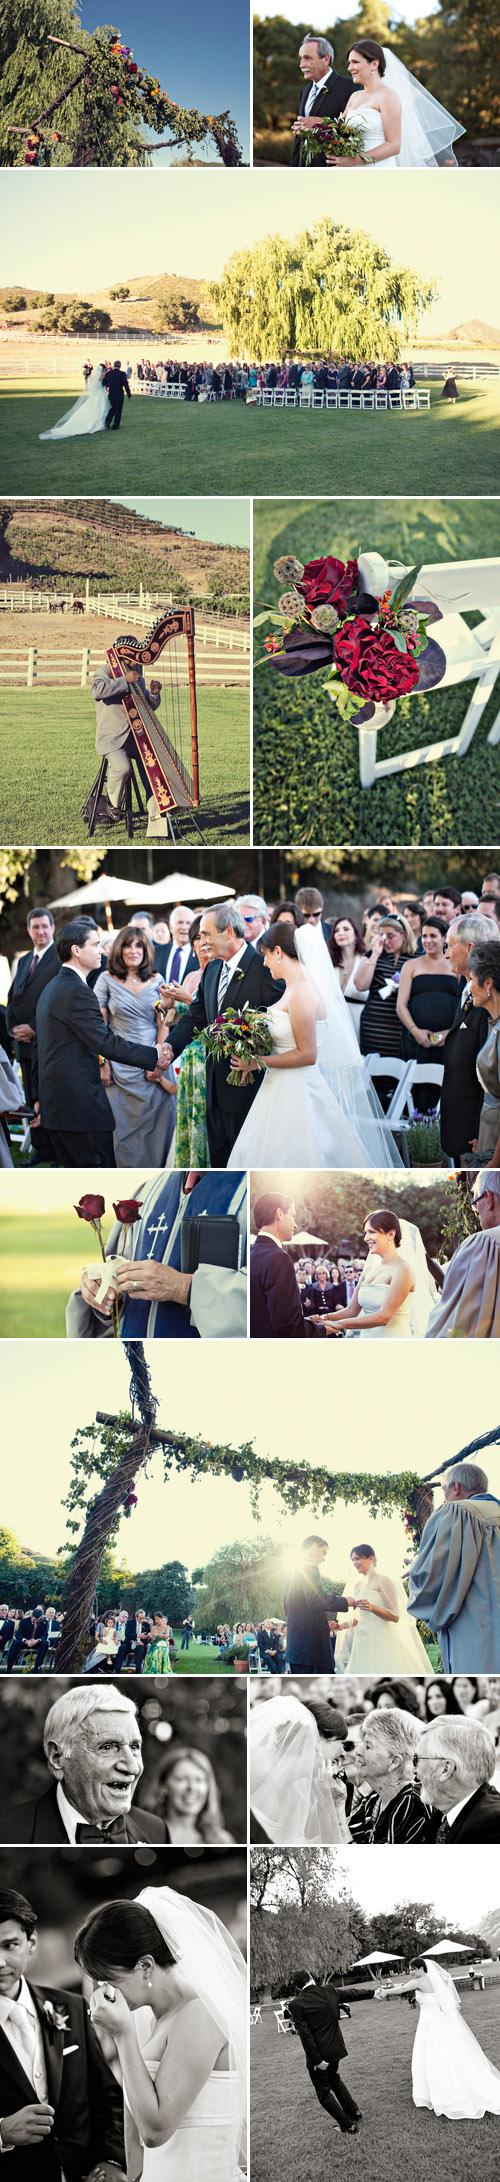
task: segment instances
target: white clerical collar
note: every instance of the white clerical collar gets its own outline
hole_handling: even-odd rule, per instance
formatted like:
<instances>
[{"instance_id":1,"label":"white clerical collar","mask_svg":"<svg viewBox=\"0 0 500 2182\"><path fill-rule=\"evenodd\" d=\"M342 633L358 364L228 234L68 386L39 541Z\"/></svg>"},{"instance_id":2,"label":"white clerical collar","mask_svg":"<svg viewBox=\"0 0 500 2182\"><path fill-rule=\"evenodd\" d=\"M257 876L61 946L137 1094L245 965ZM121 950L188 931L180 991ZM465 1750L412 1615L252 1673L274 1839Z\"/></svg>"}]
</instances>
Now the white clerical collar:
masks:
<instances>
[{"instance_id":1,"label":"white clerical collar","mask_svg":"<svg viewBox=\"0 0 500 2182\"><path fill-rule=\"evenodd\" d=\"M23 2006L36 2024L37 2014L33 1998L26 1980L22 1976L19 1993L15 1997L15 2004ZM11 2008L14 2003L14 1996L0 1996L0 2024L6 2024Z\"/></svg>"},{"instance_id":2,"label":"white clerical collar","mask_svg":"<svg viewBox=\"0 0 500 2182\"><path fill-rule=\"evenodd\" d=\"M76 1833L77 1827L88 1823L78 1811L71 1806L65 1794L62 1784L58 1781L57 1790L57 1804L71 1845L76 1845Z\"/></svg>"}]
</instances>

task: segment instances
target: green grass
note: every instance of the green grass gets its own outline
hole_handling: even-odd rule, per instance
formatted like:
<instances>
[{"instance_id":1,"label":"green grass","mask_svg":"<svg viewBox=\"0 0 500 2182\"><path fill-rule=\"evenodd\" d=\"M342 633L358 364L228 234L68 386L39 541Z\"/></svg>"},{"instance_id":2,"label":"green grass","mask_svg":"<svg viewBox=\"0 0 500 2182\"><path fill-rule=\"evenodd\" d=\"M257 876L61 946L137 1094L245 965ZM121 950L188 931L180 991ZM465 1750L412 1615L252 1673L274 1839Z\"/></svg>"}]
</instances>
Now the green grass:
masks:
<instances>
[{"instance_id":1,"label":"green grass","mask_svg":"<svg viewBox=\"0 0 500 2182\"><path fill-rule=\"evenodd\" d=\"M449 757L379 781L366 791L359 784L357 729L343 722L324 692L322 674L288 681L261 664L254 674L254 838L263 843L365 844L489 844L497 838L499 751L486 741L500 702L500 683L496 685L466 757ZM396 500L362 502L355 500L257 502L254 512L254 582L256 606L276 600L278 591L272 563L287 551L305 561L329 550L344 559L361 548L375 547L392 559L411 563L500 556L500 504L496 501ZM392 722L378 734L378 759L457 733L474 687L472 681L443 691L400 699ZM256 632L255 658L262 658L264 629Z\"/></svg>"},{"instance_id":2,"label":"green grass","mask_svg":"<svg viewBox=\"0 0 500 2182\"><path fill-rule=\"evenodd\" d=\"M7 690L3 686L0 692L0 757L3 838L14 845L35 839L46 844L81 844L87 830L79 812L99 768L95 748L95 710L89 691L63 689ZM237 688L198 690L198 706L201 800L198 822L207 843L221 845L249 841L249 761L250 729L248 692ZM125 821L119 826L96 826L95 844L126 843ZM134 814L134 841L146 840L147 817ZM192 846L197 839L191 824L181 815L182 840Z\"/></svg>"},{"instance_id":3,"label":"green grass","mask_svg":"<svg viewBox=\"0 0 500 2182\"><path fill-rule=\"evenodd\" d=\"M339 2072L364 2115L357 2135L342 2140L317 2101L307 2072L305 2056L298 2036L279 2037L272 2009L263 2010L263 2025L251 2031L251 2118L252 2182L305 2182L331 2176L360 2182L387 2182L387 2177L404 2175L404 2182L454 2182L465 2174L479 2182L493 2182L498 2168L498 2119L487 2115L482 2121L451 2122L413 2106L411 2091L411 2054L417 2018L405 2001L353 2003L351 2021L341 2022L348 2054ZM498 2068L500 2061L498 1988L481 1994L467 1994L462 2001L464 2019Z\"/></svg>"},{"instance_id":4,"label":"green grass","mask_svg":"<svg viewBox=\"0 0 500 2182\"><path fill-rule=\"evenodd\" d=\"M69 1294L78 1284L83 1264L95 1261L99 1254L96 1240L91 1231L84 1232L72 1212L17 1218L8 1214L0 1220L0 1338L65 1338L65 1310Z\"/></svg>"},{"instance_id":5,"label":"green grass","mask_svg":"<svg viewBox=\"0 0 500 2182\"><path fill-rule=\"evenodd\" d=\"M253 494L269 485L277 492L293 491L298 477L307 480L308 491L320 493L329 485L337 491L369 493L460 492L466 479L475 494L493 490L498 479L497 433L500 410L500 383L464 385L456 408L441 400L439 386L431 386L431 412L310 412L246 409L241 403L196 405L136 399L124 418L120 434L103 433L66 442L40 443L39 433L51 428L66 410L71 393L81 393L81 382L75 377L65 386L52 380L5 380L1 387L4 453L2 493L126 495L134 484L143 493Z\"/></svg>"},{"instance_id":6,"label":"green grass","mask_svg":"<svg viewBox=\"0 0 500 2182\"><path fill-rule=\"evenodd\" d=\"M199 1674L222 1675L233 1674L233 1668L228 1666L223 1659L219 1658L217 1650L208 1644L196 1644L192 1642L188 1651L181 1654L180 1649L182 1631L174 1628L174 1635L179 1651L179 1659L174 1669L175 1675L195 1675Z\"/></svg>"}]
</instances>

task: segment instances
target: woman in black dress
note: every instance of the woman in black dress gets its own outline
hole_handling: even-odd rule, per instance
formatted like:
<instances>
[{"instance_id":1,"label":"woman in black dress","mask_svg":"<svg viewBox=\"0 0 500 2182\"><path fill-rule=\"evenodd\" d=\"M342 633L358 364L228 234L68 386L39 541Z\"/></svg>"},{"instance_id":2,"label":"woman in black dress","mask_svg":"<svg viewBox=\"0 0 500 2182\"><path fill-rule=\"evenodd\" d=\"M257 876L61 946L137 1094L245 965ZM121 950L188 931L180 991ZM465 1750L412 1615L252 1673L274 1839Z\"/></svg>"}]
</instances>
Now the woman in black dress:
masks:
<instances>
[{"instance_id":1,"label":"woman in black dress","mask_svg":"<svg viewBox=\"0 0 500 2182\"><path fill-rule=\"evenodd\" d=\"M370 949L359 965L356 974L356 983L359 990L366 992L367 996L360 1023L360 1047L363 1054L378 1053L401 1058L403 1049L403 1027L397 1013L397 1004L399 981L405 962L416 955L416 940L406 919L400 912L381 917L378 929L374 935ZM384 1104L380 1082L376 1087ZM391 1097L395 1085L391 1081L389 1094Z\"/></svg>"},{"instance_id":2,"label":"woman in black dress","mask_svg":"<svg viewBox=\"0 0 500 2182\"><path fill-rule=\"evenodd\" d=\"M403 1029L403 1057L421 1059L424 1053L436 1047L439 1051L454 1020L460 996L460 984L444 951L444 944L447 928L443 920L435 916L429 916L423 926L422 935L423 953L404 965L401 975L397 997L397 1013Z\"/></svg>"},{"instance_id":3,"label":"woman in black dress","mask_svg":"<svg viewBox=\"0 0 500 2182\"><path fill-rule=\"evenodd\" d=\"M449 367L444 381L442 393L442 398L456 403L457 397L457 387L455 377L454 378L452 367Z\"/></svg>"}]
</instances>

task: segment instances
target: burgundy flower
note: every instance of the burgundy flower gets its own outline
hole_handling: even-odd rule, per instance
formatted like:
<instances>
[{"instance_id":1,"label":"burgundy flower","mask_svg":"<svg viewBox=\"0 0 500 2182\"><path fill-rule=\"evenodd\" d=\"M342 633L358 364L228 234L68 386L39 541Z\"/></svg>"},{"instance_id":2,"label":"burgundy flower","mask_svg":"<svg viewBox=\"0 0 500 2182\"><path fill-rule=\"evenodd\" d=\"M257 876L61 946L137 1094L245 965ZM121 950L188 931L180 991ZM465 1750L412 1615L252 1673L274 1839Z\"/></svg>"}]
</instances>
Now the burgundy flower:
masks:
<instances>
[{"instance_id":1,"label":"burgundy flower","mask_svg":"<svg viewBox=\"0 0 500 2182\"><path fill-rule=\"evenodd\" d=\"M91 1223L101 1219L105 1211L105 1201L103 1197L98 1195L87 1194L82 1197L74 1208L80 1218Z\"/></svg>"},{"instance_id":2,"label":"burgundy flower","mask_svg":"<svg viewBox=\"0 0 500 2182\"><path fill-rule=\"evenodd\" d=\"M297 676L311 673L330 666L334 655L333 637L317 631L310 625L303 624L300 628L296 628L284 635L282 650L270 659L270 666L289 676Z\"/></svg>"},{"instance_id":3,"label":"burgundy flower","mask_svg":"<svg viewBox=\"0 0 500 2182\"><path fill-rule=\"evenodd\" d=\"M364 701L374 699L385 704L415 687L419 679L419 668L413 652L400 652L395 645L391 633L383 629L372 629L368 622L358 616L335 635L335 661L342 679L350 690L359 694Z\"/></svg>"},{"instance_id":4,"label":"burgundy flower","mask_svg":"<svg viewBox=\"0 0 500 2182\"><path fill-rule=\"evenodd\" d=\"M141 1208L137 1200L121 1200L112 1206L116 1216L122 1225L131 1225L137 1220L141 1212Z\"/></svg>"},{"instance_id":5,"label":"burgundy flower","mask_svg":"<svg viewBox=\"0 0 500 2182\"><path fill-rule=\"evenodd\" d=\"M308 609L322 604L346 605L355 587L357 575L357 560L349 561L345 564L340 560L328 555L305 565L303 577L296 587L303 593Z\"/></svg>"}]
</instances>

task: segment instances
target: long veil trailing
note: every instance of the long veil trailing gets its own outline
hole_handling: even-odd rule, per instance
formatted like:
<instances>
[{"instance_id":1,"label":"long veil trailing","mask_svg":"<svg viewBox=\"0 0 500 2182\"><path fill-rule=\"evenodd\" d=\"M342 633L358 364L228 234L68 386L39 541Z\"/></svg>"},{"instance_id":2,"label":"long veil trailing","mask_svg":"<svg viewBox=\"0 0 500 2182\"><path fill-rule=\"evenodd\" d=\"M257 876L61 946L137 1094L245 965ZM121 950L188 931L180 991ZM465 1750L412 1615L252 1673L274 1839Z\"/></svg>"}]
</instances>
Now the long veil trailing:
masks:
<instances>
[{"instance_id":1,"label":"long veil trailing","mask_svg":"<svg viewBox=\"0 0 500 2182\"><path fill-rule=\"evenodd\" d=\"M425 1960L427 1973L430 1983L438 2001L441 2011L449 2017L455 2016L461 2009L461 2004L458 1992L451 1975L430 1957L426 1955Z\"/></svg>"},{"instance_id":2,"label":"long veil trailing","mask_svg":"<svg viewBox=\"0 0 500 2182\"><path fill-rule=\"evenodd\" d=\"M316 1722L298 1698L272 1697L252 1706L249 1735L250 1807L269 1841L281 1845L340 1843L342 1837Z\"/></svg>"},{"instance_id":3,"label":"long veil trailing","mask_svg":"<svg viewBox=\"0 0 500 2182\"><path fill-rule=\"evenodd\" d=\"M414 1337L425 1337L431 1311L439 1300L438 1290L427 1264L426 1254L420 1230L416 1224L400 1217L400 1223L402 1234L402 1243L398 1256L406 1261L413 1275L415 1284L410 1300L412 1333Z\"/></svg>"},{"instance_id":4,"label":"long veil trailing","mask_svg":"<svg viewBox=\"0 0 500 2182\"><path fill-rule=\"evenodd\" d=\"M57 425L49 431L39 435L40 440L57 439L61 437L89 436L103 429L109 408L107 391L102 381L102 367L95 367L84 391L58 421Z\"/></svg>"},{"instance_id":5,"label":"long veil trailing","mask_svg":"<svg viewBox=\"0 0 500 2182\"><path fill-rule=\"evenodd\" d=\"M297 929L295 935L296 951L317 1008L318 1063L322 1073L366 1152L367 1164L373 1167L400 1168L403 1164L391 1131L384 1121L383 1111L372 1083L366 1074L350 1012L321 930L304 925Z\"/></svg>"},{"instance_id":6,"label":"long veil trailing","mask_svg":"<svg viewBox=\"0 0 500 2182\"><path fill-rule=\"evenodd\" d=\"M403 65L390 49L383 46L386 66L383 84L394 91L400 99L402 113L400 150L395 162L399 168L428 166L433 167L439 163L437 155L451 148L454 140L465 133L464 129Z\"/></svg>"},{"instance_id":7,"label":"long veil trailing","mask_svg":"<svg viewBox=\"0 0 500 2182\"><path fill-rule=\"evenodd\" d=\"M229 2051L229 2067L238 2077L239 2085L241 2149L244 2144L246 2129L247 2067L247 1970L241 1951L224 1925L213 1911L192 1902L168 1887L146 1887L137 1898L143 1908L147 1909L175 1958L180 1962L188 1980L218 2028Z\"/></svg>"}]
</instances>

